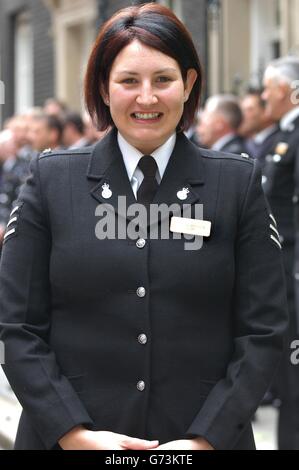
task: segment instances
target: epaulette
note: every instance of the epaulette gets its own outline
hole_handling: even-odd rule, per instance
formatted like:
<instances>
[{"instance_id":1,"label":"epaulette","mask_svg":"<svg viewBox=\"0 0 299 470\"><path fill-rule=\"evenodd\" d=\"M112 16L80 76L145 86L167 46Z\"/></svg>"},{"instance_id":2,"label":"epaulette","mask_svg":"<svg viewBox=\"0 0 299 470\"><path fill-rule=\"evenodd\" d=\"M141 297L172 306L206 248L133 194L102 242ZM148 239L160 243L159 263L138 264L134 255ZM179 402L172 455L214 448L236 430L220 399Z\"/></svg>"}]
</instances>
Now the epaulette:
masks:
<instances>
[{"instance_id":1,"label":"epaulette","mask_svg":"<svg viewBox=\"0 0 299 470\"><path fill-rule=\"evenodd\" d=\"M255 160L246 153L243 153L239 155L237 154L233 154L225 152L218 151L199 148L200 152L200 153L203 157L215 159L216 158L221 159L225 158L226 159L241 161L253 164L254 161Z\"/></svg>"},{"instance_id":2,"label":"epaulette","mask_svg":"<svg viewBox=\"0 0 299 470\"><path fill-rule=\"evenodd\" d=\"M63 156L76 154L77 155L90 155L93 149L93 146L87 146L89 147L77 148L79 149L65 150L58 150L46 149L42 152L39 155L39 159L52 156L51 157L59 155Z\"/></svg>"}]
</instances>

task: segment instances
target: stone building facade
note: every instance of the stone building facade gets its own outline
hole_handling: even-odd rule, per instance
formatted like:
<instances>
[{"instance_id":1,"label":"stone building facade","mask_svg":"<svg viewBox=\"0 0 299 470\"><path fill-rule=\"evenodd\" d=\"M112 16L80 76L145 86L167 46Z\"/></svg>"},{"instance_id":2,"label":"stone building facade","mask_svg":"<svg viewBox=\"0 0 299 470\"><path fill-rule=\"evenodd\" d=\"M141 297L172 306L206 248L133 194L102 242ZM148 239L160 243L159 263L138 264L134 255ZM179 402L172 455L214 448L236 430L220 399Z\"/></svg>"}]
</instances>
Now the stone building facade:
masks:
<instances>
[{"instance_id":1,"label":"stone building facade","mask_svg":"<svg viewBox=\"0 0 299 470\"><path fill-rule=\"evenodd\" d=\"M102 22L108 18L119 9L135 3L146 3L136 0L0 0L0 78L5 86L5 104L0 106L0 120L2 115L2 121L13 114L21 112L31 106L41 106L46 98L55 96L66 102L72 109L81 110L83 105L82 92L83 77L90 48L93 41ZM206 0L159 0L159 2L172 8L183 21L191 32L203 62L206 62Z\"/></svg>"}]
</instances>

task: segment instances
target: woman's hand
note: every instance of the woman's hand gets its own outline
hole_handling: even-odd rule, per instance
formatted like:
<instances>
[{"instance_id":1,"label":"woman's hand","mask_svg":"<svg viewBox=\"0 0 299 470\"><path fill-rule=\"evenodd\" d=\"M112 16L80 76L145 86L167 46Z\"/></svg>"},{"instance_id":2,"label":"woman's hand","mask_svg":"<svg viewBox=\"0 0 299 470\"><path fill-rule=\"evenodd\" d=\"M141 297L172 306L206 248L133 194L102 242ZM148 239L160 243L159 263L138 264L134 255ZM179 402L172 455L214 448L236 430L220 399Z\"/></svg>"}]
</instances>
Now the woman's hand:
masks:
<instances>
[{"instance_id":1,"label":"woman's hand","mask_svg":"<svg viewBox=\"0 0 299 470\"><path fill-rule=\"evenodd\" d=\"M64 450L148 450L157 448L159 441L149 441L131 437L124 435L106 431L90 431L81 426L77 426L62 437L59 441L60 447Z\"/></svg>"},{"instance_id":2,"label":"woman's hand","mask_svg":"<svg viewBox=\"0 0 299 470\"><path fill-rule=\"evenodd\" d=\"M199 438L178 440L169 442L157 447L157 450L214 450L214 448L204 439L200 437L197 437Z\"/></svg>"}]
</instances>

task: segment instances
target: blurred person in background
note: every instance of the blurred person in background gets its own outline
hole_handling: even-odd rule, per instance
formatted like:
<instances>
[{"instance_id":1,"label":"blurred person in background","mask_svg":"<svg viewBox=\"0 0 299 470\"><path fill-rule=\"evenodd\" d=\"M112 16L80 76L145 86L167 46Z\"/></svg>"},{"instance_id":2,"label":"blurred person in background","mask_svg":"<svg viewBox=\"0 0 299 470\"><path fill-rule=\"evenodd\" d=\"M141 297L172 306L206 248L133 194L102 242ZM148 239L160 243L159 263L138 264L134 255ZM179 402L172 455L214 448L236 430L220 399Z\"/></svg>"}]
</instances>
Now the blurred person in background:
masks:
<instances>
[{"instance_id":1,"label":"blurred person in background","mask_svg":"<svg viewBox=\"0 0 299 470\"><path fill-rule=\"evenodd\" d=\"M83 120L80 114L75 112L70 112L65 115L63 123L64 123L63 136L63 143L66 149L70 150L78 148L82 148L88 146L89 144L88 140L85 135L85 129Z\"/></svg>"},{"instance_id":2,"label":"blurred person in background","mask_svg":"<svg viewBox=\"0 0 299 470\"><path fill-rule=\"evenodd\" d=\"M229 153L238 154L244 153L247 150L243 139L238 133L238 131L242 122L242 113L237 98L232 95L214 95L207 100L203 111L200 117L199 123L197 127L197 131L200 143L205 147L210 149Z\"/></svg>"},{"instance_id":3,"label":"blurred person in background","mask_svg":"<svg viewBox=\"0 0 299 470\"><path fill-rule=\"evenodd\" d=\"M3 237L10 214L14 204L19 194L20 188L28 176L29 170L28 162L22 159L17 156L18 145L12 130L6 129L0 133L0 162L1 166L0 185L0 245L2 246Z\"/></svg>"},{"instance_id":4,"label":"blurred person in background","mask_svg":"<svg viewBox=\"0 0 299 470\"><path fill-rule=\"evenodd\" d=\"M98 141L102 139L111 129L109 127L107 130L103 131L99 131L94 124L89 114L85 113L84 114L83 118L84 126L84 135L86 139L87 143L87 145L93 145Z\"/></svg>"},{"instance_id":5,"label":"blurred person in background","mask_svg":"<svg viewBox=\"0 0 299 470\"><path fill-rule=\"evenodd\" d=\"M63 125L60 119L55 116L51 116L44 114L36 114L31 117L31 122L29 128L28 134L28 138L33 149L37 152L42 152L47 149L56 150L62 148Z\"/></svg>"},{"instance_id":6,"label":"blurred person in background","mask_svg":"<svg viewBox=\"0 0 299 470\"><path fill-rule=\"evenodd\" d=\"M199 122L201 114L201 111L198 111L195 118L193 125L187 130L185 132L186 137L193 143L198 146L201 146L199 139L199 137L197 131L197 127L199 126Z\"/></svg>"},{"instance_id":7,"label":"blurred person in background","mask_svg":"<svg viewBox=\"0 0 299 470\"><path fill-rule=\"evenodd\" d=\"M242 99L241 98L240 104L243 115L243 120L238 133L245 139L246 149L250 156L257 158L263 167L265 158L271 149L278 132L279 128L275 121L271 117L266 110L266 104L262 97L262 91L257 89L250 89Z\"/></svg>"},{"instance_id":8,"label":"blurred person in background","mask_svg":"<svg viewBox=\"0 0 299 470\"><path fill-rule=\"evenodd\" d=\"M18 151L28 143L27 140L27 126L26 119L23 117L25 116L17 115L9 119L5 124L5 128L10 130L13 132L14 136L15 145L17 146L17 151Z\"/></svg>"},{"instance_id":9,"label":"blurred person in background","mask_svg":"<svg viewBox=\"0 0 299 470\"><path fill-rule=\"evenodd\" d=\"M43 112L48 115L56 117L62 120L65 116L66 114L69 110L66 104L60 100L59 100L55 98L48 98L45 102L43 108Z\"/></svg>"},{"instance_id":10,"label":"blurred person in background","mask_svg":"<svg viewBox=\"0 0 299 470\"><path fill-rule=\"evenodd\" d=\"M31 146L28 138L29 132L29 127L31 122L29 118L27 113L23 115L16 115L9 119L5 126L5 128L9 129L13 132L15 141L17 148L17 157L30 161L34 153Z\"/></svg>"},{"instance_id":11,"label":"blurred person in background","mask_svg":"<svg viewBox=\"0 0 299 470\"><path fill-rule=\"evenodd\" d=\"M39 153L39 151L34 149L33 150L31 139L32 132L31 131L32 127L34 127L35 122L35 118L38 117L42 116L44 114L43 109L42 107L30 107L23 115L23 116L26 122L27 131L26 132L26 138L27 144L22 150L22 157L29 161L35 156Z\"/></svg>"},{"instance_id":12,"label":"blurred person in background","mask_svg":"<svg viewBox=\"0 0 299 470\"><path fill-rule=\"evenodd\" d=\"M287 283L288 306L290 318L289 329L286 341L284 358L280 368L278 380L281 403L279 421L278 439L279 449L294 449L299 450L299 366L292 364L290 357L292 352L291 343L298 338L299 327L299 106L298 93L299 59L294 57L284 57L271 62L266 69L264 76L264 91L262 97L266 102L266 111L273 121L279 121L279 131L271 150L265 160L263 175L264 190L270 204L280 232L280 242L283 248L282 252Z\"/></svg>"}]
</instances>

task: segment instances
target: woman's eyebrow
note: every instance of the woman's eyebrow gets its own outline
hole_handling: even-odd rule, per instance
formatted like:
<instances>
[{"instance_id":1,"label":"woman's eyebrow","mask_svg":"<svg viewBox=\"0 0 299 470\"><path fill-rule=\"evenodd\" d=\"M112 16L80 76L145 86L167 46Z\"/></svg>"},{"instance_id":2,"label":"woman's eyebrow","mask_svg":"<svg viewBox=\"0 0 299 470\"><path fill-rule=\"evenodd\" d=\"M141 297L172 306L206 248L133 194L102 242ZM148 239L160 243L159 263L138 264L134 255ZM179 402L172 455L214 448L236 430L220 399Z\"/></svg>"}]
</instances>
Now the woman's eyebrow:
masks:
<instances>
[{"instance_id":1,"label":"woman's eyebrow","mask_svg":"<svg viewBox=\"0 0 299 470\"><path fill-rule=\"evenodd\" d=\"M168 67L170 68L166 68L155 71L154 74L158 74L170 72L176 72L178 71L174 68ZM122 70L115 72L118 74L122 74L133 75L135 76L140 74L137 72L132 71L128 70Z\"/></svg>"}]
</instances>

